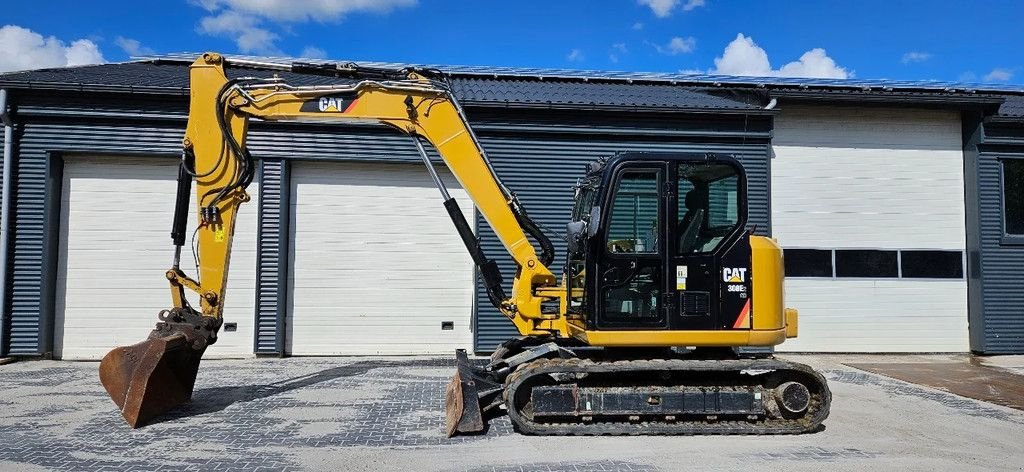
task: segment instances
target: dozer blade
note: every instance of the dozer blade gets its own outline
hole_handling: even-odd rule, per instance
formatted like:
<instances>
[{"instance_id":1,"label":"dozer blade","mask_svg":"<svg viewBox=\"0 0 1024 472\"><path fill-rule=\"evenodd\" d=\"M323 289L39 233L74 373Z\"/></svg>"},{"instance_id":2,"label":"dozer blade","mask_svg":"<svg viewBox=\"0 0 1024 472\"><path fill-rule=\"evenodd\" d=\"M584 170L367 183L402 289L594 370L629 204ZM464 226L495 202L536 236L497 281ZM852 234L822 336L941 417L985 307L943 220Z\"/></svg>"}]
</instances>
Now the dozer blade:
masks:
<instances>
[{"instance_id":1,"label":"dozer blade","mask_svg":"<svg viewBox=\"0 0 1024 472\"><path fill-rule=\"evenodd\" d=\"M197 350L191 346L185 334L178 332L165 337L154 337L134 345L115 348L104 357L99 366L99 374L101 382L129 425L134 428L180 404L188 401L191 397L201 357L205 349Z\"/></svg>"},{"instance_id":2,"label":"dozer blade","mask_svg":"<svg viewBox=\"0 0 1024 472\"><path fill-rule=\"evenodd\" d=\"M457 371L447 386L445 406L446 410L446 431L447 437L451 437L458 433L478 433L483 431L485 427L476 382L475 367L470 362L465 351L460 349L456 351Z\"/></svg>"}]
</instances>

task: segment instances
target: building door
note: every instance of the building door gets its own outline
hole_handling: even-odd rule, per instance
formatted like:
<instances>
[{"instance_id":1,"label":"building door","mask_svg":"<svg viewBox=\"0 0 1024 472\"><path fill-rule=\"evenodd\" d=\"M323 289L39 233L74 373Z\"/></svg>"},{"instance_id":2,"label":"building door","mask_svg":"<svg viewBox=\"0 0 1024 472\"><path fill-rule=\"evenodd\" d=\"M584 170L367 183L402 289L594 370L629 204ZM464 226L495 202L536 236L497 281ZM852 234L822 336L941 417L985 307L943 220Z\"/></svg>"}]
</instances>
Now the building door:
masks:
<instances>
[{"instance_id":1,"label":"building door","mask_svg":"<svg viewBox=\"0 0 1024 472\"><path fill-rule=\"evenodd\" d=\"M174 204L178 160L172 158L108 157L67 157L64 164L61 207L61 227L56 294L55 356L62 359L97 360L116 346L133 344L144 340L157 321L157 311L171 307L168 284L164 274L171 264L172 248L169 233ZM233 331L222 329L217 343L206 351L206 357L235 357L252 355L255 290L256 205L251 203L241 208L236 228L226 301L225 322L237 324ZM183 269L194 277L195 269L190 248L183 248ZM195 227L196 218L193 212L190 217L190 233ZM259 185L255 183L248 190L255 196Z\"/></svg>"},{"instance_id":2,"label":"building door","mask_svg":"<svg viewBox=\"0 0 1024 472\"><path fill-rule=\"evenodd\" d=\"M800 310L800 336L781 345L779 350L874 352L963 352L968 350L967 282L964 276L965 227L964 172L960 117L955 111L873 108L789 106L777 118L773 145L771 202L773 235L786 250L786 305Z\"/></svg>"},{"instance_id":3,"label":"building door","mask_svg":"<svg viewBox=\"0 0 1024 472\"><path fill-rule=\"evenodd\" d=\"M381 163L293 162L291 178L291 241L287 351L295 355L451 354L455 348L471 348L471 324L474 267L444 208L439 193L422 165ZM473 205L454 177L442 167L437 169L471 222Z\"/></svg>"}]
</instances>

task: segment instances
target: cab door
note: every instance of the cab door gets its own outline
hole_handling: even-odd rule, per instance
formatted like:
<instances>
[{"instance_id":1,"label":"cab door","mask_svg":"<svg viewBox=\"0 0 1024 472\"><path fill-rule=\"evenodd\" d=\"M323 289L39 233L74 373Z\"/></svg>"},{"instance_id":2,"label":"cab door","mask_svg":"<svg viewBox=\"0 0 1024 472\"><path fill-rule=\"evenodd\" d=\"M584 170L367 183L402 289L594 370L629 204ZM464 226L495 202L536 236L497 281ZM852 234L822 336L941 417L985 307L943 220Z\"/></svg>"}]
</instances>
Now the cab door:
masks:
<instances>
[{"instance_id":1,"label":"cab door","mask_svg":"<svg viewBox=\"0 0 1024 472\"><path fill-rule=\"evenodd\" d=\"M668 177L668 168L664 162L634 162L625 164L615 171L606 200L605 221L603 225L603 247L599 249L597 268L596 324L598 329L663 329L667 327L663 296L666 292L666 272L667 250L664 224L667 202L664 190Z\"/></svg>"},{"instance_id":2,"label":"cab door","mask_svg":"<svg viewBox=\"0 0 1024 472\"><path fill-rule=\"evenodd\" d=\"M721 159L710 161L702 160L681 160L674 163L672 169L675 191L671 200L669 224L673 227L669 241L669 271L673 280L668 292L670 308L669 325L671 330L714 330L732 327L737 313L743 310L749 299L750 277L749 244L744 232L746 218L745 179L741 167L733 161Z\"/></svg>"}]
</instances>

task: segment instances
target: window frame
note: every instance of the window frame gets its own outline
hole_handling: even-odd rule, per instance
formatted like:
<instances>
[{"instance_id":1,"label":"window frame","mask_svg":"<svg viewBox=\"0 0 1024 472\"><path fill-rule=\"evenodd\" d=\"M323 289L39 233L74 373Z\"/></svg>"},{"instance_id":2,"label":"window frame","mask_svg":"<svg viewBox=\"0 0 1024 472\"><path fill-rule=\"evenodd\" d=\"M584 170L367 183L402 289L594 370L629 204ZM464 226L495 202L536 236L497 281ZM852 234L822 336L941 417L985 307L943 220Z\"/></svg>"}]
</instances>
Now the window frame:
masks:
<instances>
[{"instance_id":1,"label":"window frame","mask_svg":"<svg viewBox=\"0 0 1024 472\"><path fill-rule=\"evenodd\" d=\"M626 165L617 170L610 181L614 187L606 196L605 203L607 209L607 217L602 217L604 221L600 223L602 227L602 250L605 257L660 257L667 252L662 240L664 228L658 228L658 240L655 245L654 251L632 252L614 252L608 247L609 237L611 233L614 215L616 199L622 190L620 184L623 176L632 173L653 173L657 176L656 189L661 189L666 181L666 170L660 166L644 165ZM661 193L656 193L657 203L657 220L662 222L666 203Z\"/></svg>"},{"instance_id":2,"label":"window frame","mask_svg":"<svg viewBox=\"0 0 1024 472\"><path fill-rule=\"evenodd\" d=\"M1006 212L1007 208L1006 195L1006 166L1007 162L1012 161L1019 165L1024 165L1024 157L1016 157L1004 156L998 158L999 168L999 199L1000 205L999 210L1001 235L1000 244L1010 246L1024 246L1024 234L1012 234L1007 232L1007 217Z\"/></svg>"},{"instance_id":3,"label":"window frame","mask_svg":"<svg viewBox=\"0 0 1024 472\"><path fill-rule=\"evenodd\" d=\"M747 230L749 205L748 186L745 167L737 160L725 160L719 159L710 161L697 161L681 160L670 163L671 176L674 181L674 198L675 224L678 224L685 194L679 190L679 185L685 180L681 175L680 168L685 165L723 165L731 168L735 173L705 182L709 185L731 177L736 177L736 200L733 205L736 210L736 221L711 250L688 253L679 252L677 241L672 242L673 257L678 257L690 255L707 255L716 254L724 250L737 236ZM710 218L710 205L707 217Z\"/></svg>"}]
</instances>

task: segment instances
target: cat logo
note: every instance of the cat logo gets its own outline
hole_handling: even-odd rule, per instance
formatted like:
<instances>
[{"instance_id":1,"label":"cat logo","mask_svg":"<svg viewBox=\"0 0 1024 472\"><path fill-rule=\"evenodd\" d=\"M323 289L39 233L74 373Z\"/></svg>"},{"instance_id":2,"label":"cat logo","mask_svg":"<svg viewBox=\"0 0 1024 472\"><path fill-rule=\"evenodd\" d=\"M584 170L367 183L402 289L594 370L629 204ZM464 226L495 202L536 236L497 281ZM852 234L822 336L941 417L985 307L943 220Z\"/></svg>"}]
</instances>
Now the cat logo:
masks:
<instances>
[{"instance_id":1,"label":"cat logo","mask_svg":"<svg viewBox=\"0 0 1024 472\"><path fill-rule=\"evenodd\" d=\"M344 113L348 113L358 100L354 96L325 96L310 100L305 101L300 108L300 112Z\"/></svg>"},{"instance_id":2,"label":"cat logo","mask_svg":"<svg viewBox=\"0 0 1024 472\"><path fill-rule=\"evenodd\" d=\"M342 98L330 97L321 97L318 101L318 109L322 112L344 112L355 101L348 101Z\"/></svg>"},{"instance_id":3,"label":"cat logo","mask_svg":"<svg viewBox=\"0 0 1024 472\"><path fill-rule=\"evenodd\" d=\"M723 281L730 283L742 283L746 281L746 274L747 268L727 268L723 268Z\"/></svg>"}]
</instances>

